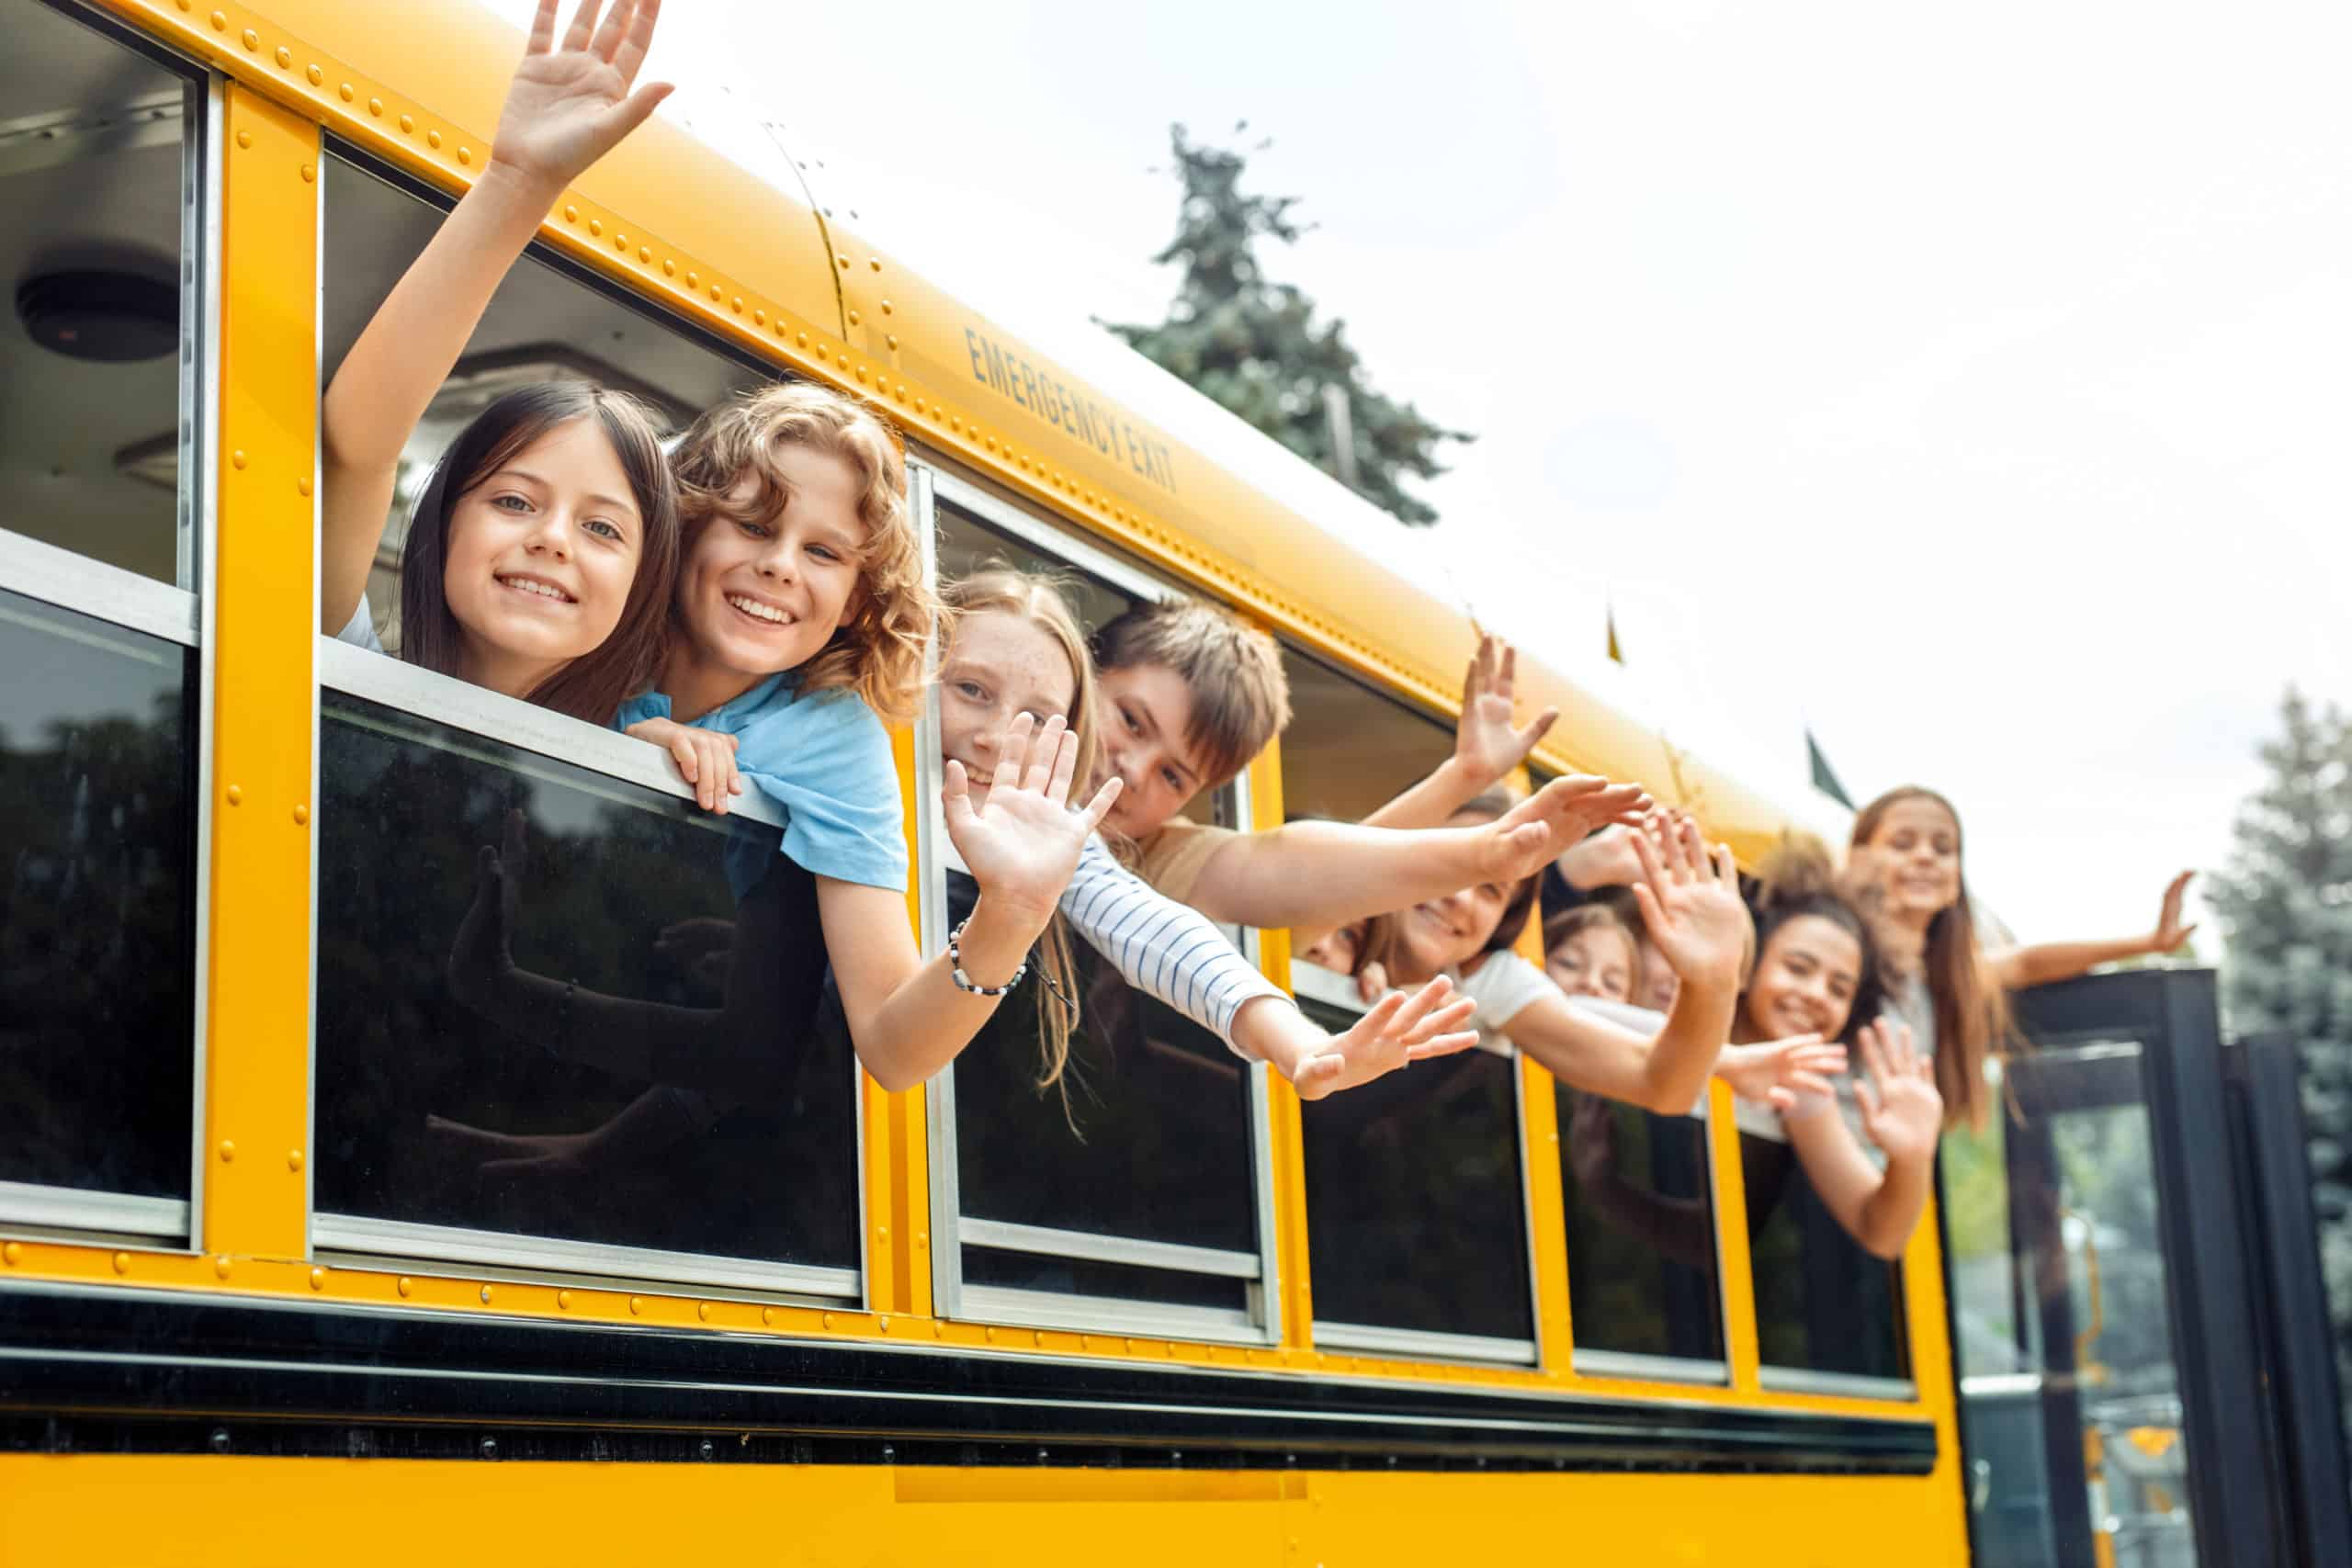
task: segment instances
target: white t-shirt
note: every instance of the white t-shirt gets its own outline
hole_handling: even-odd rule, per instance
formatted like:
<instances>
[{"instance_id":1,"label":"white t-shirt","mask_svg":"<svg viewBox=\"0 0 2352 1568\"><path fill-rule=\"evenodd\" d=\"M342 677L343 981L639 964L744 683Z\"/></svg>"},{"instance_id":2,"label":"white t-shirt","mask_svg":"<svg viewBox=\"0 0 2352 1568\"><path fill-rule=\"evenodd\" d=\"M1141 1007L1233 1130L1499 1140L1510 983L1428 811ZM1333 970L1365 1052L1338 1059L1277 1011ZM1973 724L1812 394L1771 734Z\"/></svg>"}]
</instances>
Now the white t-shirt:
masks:
<instances>
[{"instance_id":1,"label":"white t-shirt","mask_svg":"<svg viewBox=\"0 0 2352 1568\"><path fill-rule=\"evenodd\" d=\"M1489 953L1476 969L1468 975L1447 971L1459 995L1470 998L1476 1006L1471 1022L1479 1034L1478 1048L1497 1055L1510 1055L1517 1052L1507 1035L1507 1026L1521 1010L1547 995L1559 996L1558 987L1544 971L1511 951Z\"/></svg>"},{"instance_id":2,"label":"white t-shirt","mask_svg":"<svg viewBox=\"0 0 2352 1568\"><path fill-rule=\"evenodd\" d=\"M369 604L364 592L352 617L336 635L336 640L360 647L380 655L386 650L376 630Z\"/></svg>"}]
</instances>

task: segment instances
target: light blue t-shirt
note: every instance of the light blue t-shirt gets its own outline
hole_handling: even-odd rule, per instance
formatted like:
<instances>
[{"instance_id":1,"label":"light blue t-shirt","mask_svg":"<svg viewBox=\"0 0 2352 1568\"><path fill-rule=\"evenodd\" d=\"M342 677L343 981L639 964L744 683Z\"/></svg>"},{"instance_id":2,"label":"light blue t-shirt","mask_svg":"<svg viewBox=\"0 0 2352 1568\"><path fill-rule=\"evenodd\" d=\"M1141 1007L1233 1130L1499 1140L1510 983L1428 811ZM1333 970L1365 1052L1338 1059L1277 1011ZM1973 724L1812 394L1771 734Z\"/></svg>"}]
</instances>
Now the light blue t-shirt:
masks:
<instances>
[{"instance_id":1,"label":"light blue t-shirt","mask_svg":"<svg viewBox=\"0 0 2352 1568\"><path fill-rule=\"evenodd\" d=\"M836 688L803 698L786 671L770 678L694 721L695 726L737 737L736 768L786 818L781 852L812 874L903 892L909 874L899 780L888 730L869 707L853 694ZM655 717L671 717L670 698L650 691L625 704L614 722L618 729Z\"/></svg>"}]
</instances>

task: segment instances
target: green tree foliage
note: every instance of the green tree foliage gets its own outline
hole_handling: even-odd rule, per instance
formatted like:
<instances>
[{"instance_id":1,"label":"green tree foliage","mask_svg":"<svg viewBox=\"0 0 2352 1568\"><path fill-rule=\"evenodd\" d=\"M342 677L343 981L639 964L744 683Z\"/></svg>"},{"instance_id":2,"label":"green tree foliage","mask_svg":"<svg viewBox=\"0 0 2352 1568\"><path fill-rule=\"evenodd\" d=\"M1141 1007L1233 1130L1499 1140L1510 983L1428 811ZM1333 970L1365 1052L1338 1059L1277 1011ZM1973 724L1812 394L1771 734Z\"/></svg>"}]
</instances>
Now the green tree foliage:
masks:
<instances>
[{"instance_id":1,"label":"green tree foliage","mask_svg":"<svg viewBox=\"0 0 2352 1568\"><path fill-rule=\"evenodd\" d=\"M1410 403L1399 403L1374 390L1340 318L1317 323L1315 304L1295 286L1268 281L1254 251L1261 235L1290 243L1308 231L1290 215L1299 198L1243 193L1246 152L1192 142L1181 124L1170 128L1175 171L1183 191L1176 236L1153 261L1182 265L1182 283L1164 322L1152 326L1103 323L1138 351L1309 461L1338 473L1325 388L1337 386L1344 394L1351 428L1352 483L1360 493L1408 525L1434 523L1436 511L1402 488L1406 477L1427 479L1445 471L1436 456L1442 444L1475 438L1432 423Z\"/></svg>"},{"instance_id":2,"label":"green tree foliage","mask_svg":"<svg viewBox=\"0 0 2352 1568\"><path fill-rule=\"evenodd\" d=\"M2224 998L2233 1034L2280 1032L2297 1041L2302 1054L2304 1099L2323 1262L2335 1323L2340 1383L2352 1393L2352 721L2333 705L2320 713L2291 689L2281 705L2282 733L2260 750L2271 776L2240 808L2229 869L2213 879L2206 896L2229 931Z\"/></svg>"}]
</instances>

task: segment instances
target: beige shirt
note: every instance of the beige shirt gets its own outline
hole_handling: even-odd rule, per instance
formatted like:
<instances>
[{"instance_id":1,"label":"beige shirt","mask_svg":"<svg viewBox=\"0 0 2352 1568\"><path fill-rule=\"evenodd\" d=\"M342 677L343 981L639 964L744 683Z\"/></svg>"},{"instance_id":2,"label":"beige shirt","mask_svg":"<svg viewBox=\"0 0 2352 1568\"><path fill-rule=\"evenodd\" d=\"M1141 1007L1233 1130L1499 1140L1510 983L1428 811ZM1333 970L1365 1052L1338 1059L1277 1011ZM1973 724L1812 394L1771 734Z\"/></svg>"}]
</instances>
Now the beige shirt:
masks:
<instances>
[{"instance_id":1,"label":"beige shirt","mask_svg":"<svg viewBox=\"0 0 2352 1568\"><path fill-rule=\"evenodd\" d=\"M1224 845L1241 835L1227 829L1180 819L1169 823L1141 844L1136 872L1164 897L1190 904L1193 891L1207 863Z\"/></svg>"}]
</instances>

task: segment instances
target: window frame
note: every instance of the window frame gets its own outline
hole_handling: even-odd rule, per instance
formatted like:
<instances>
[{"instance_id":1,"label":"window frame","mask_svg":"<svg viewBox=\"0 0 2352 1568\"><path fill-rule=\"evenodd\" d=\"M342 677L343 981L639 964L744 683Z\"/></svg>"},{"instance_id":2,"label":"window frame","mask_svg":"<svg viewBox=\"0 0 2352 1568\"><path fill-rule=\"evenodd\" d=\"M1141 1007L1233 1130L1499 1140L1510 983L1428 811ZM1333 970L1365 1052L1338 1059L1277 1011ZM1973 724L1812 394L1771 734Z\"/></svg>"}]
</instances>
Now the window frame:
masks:
<instances>
[{"instance_id":1,"label":"window frame","mask_svg":"<svg viewBox=\"0 0 2352 1568\"><path fill-rule=\"evenodd\" d=\"M197 687L183 743L194 750L189 876L191 962L189 1180L185 1201L24 1182L0 1181L0 1230L84 1243L120 1241L164 1252L196 1254L204 1250L213 730L218 477L213 434L218 426L221 308L222 136L228 83L220 73L83 5L28 0L145 62L173 74L181 84L177 367L177 482L174 499L175 581L168 583L16 532L0 518L0 589L195 651Z\"/></svg>"},{"instance_id":2,"label":"window frame","mask_svg":"<svg viewBox=\"0 0 2352 1568\"><path fill-rule=\"evenodd\" d=\"M936 1317L996 1325L1053 1328L1261 1347L1281 1344L1283 1325L1269 1066L1247 1063L1256 1255L966 1218L961 1211L953 1065L925 1085L933 1296ZM909 450L910 494L929 580L938 581L937 531L943 503L1064 565L1140 600L1159 601L1179 592L1166 581L951 470L937 454ZM1245 1281L1248 1305L1242 1309L1181 1306L1128 1298L966 1284L962 1255L965 1245ZM935 688L927 697L915 735L921 935L927 957L945 949L944 829L937 803L944 773ZM1247 771L1215 795L1218 824L1239 829L1253 821ZM1260 936L1253 927L1238 930L1239 950L1255 967L1264 968Z\"/></svg>"}]
</instances>

